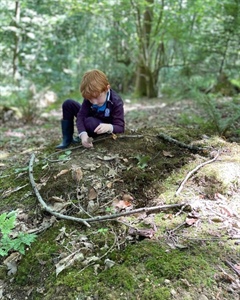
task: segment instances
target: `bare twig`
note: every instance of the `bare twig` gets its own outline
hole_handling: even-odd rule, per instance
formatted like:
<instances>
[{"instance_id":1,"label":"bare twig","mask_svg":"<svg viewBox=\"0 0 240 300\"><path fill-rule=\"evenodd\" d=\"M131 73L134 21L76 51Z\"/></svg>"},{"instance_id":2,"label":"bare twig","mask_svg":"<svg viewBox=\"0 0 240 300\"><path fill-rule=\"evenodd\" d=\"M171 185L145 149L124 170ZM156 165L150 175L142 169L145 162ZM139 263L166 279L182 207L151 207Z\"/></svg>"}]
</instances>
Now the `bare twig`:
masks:
<instances>
[{"instance_id":1,"label":"bare twig","mask_svg":"<svg viewBox=\"0 0 240 300\"><path fill-rule=\"evenodd\" d=\"M240 270L236 267L235 266L231 261L227 260L225 260L225 264L228 265L240 278Z\"/></svg>"},{"instance_id":2,"label":"bare twig","mask_svg":"<svg viewBox=\"0 0 240 300\"><path fill-rule=\"evenodd\" d=\"M53 156L58 155L63 152L75 150L81 148L83 148L83 152L87 151L88 150L87 149L82 146L81 142L79 142L79 145L71 147L70 147L60 150L59 149L55 152L51 154L47 157L47 160L52 163L54 163L62 160L56 159L57 160L49 159ZM101 137L99 137L93 140L93 144L95 144L102 141L110 139L113 139L113 136L108 134ZM117 139L134 138L142 138L145 136L141 135L119 135L118 134ZM92 150L90 149L92 148L88 149L89 150Z\"/></svg>"},{"instance_id":3,"label":"bare twig","mask_svg":"<svg viewBox=\"0 0 240 300\"><path fill-rule=\"evenodd\" d=\"M28 184L26 184L20 187L18 187L14 189L5 191L6 192L3 192L2 198L6 198L7 197L13 193L18 191L26 187Z\"/></svg>"},{"instance_id":4,"label":"bare twig","mask_svg":"<svg viewBox=\"0 0 240 300\"><path fill-rule=\"evenodd\" d=\"M67 216L60 213L53 211L51 208L50 209L42 198L38 190L35 182L33 176L33 165L35 157L35 156L36 155L32 154L29 164L29 176L31 184L36 195L38 200L44 209L51 214L59 218L78 222L82 223L87 226L90 227L90 225L84 220L83 219L70 216Z\"/></svg>"},{"instance_id":5,"label":"bare twig","mask_svg":"<svg viewBox=\"0 0 240 300\"><path fill-rule=\"evenodd\" d=\"M163 139L171 143L173 143L183 148L186 148L193 151L200 151L205 150L205 148L194 146L196 145L188 145L175 139L174 139L171 137L163 133L159 133L158 136L158 137Z\"/></svg>"},{"instance_id":6,"label":"bare twig","mask_svg":"<svg viewBox=\"0 0 240 300\"><path fill-rule=\"evenodd\" d=\"M213 159L207 161L199 165L191 171L190 171L182 182L178 189L177 190L175 194L175 196L178 196L180 193L184 185L191 176L202 167L206 165L207 164L214 162L218 157L219 155L219 150L216 155Z\"/></svg>"},{"instance_id":7,"label":"bare twig","mask_svg":"<svg viewBox=\"0 0 240 300\"><path fill-rule=\"evenodd\" d=\"M181 203L179 204L175 204L165 205L150 207L145 207L132 210L116 214L102 216L98 216L88 219L84 219L88 222L92 222L105 221L115 219L124 216L126 216L139 213L144 212L148 214L154 212L156 212L170 209L174 208L178 208L183 206L187 204L185 203Z\"/></svg>"}]
</instances>

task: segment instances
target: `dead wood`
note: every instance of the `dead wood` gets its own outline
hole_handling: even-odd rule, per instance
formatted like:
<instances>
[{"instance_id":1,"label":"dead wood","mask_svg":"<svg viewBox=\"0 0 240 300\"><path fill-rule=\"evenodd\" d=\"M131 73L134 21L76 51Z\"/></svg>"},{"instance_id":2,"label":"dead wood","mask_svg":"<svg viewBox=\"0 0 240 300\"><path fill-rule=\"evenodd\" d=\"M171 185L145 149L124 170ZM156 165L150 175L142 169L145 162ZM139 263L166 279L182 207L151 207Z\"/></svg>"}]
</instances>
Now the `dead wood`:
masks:
<instances>
[{"instance_id":1,"label":"dead wood","mask_svg":"<svg viewBox=\"0 0 240 300\"><path fill-rule=\"evenodd\" d=\"M239 264L235 263L236 264L233 263L229 260L225 260L225 264L228 265L240 278L240 273Z\"/></svg>"},{"instance_id":2,"label":"dead wood","mask_svg":"<svg viewBox=\"0 0 240 300\"><path fill-rule=\"evenodd\" d=\"M194 146L196 145L189 145L179 141L163 133L160 133L156 136L163 139L171 143L173 143L179 146L179 147L188 149L194 151L201 151L206 150L205 148Z\"/></svg>"},{"instance_id":3,"label":"dead wood","mask_svg":"<svg viewBox=\"0 0 240 300\"><path fill-rule=\"evenodd\" d=\"M36 184L34 180L33 173L33 165L35 157L35 156L36 155L32 154L29 164L29 178L33 189L36 195L38 200L42 206L44 210L48 212L58 218L74 221L82 223L87 226L90 227L90 225L84 220L83 219L70 216L67 216L60 213L54 211L49 207L47 205L41 196L37 188Z\"/></svg>"},{"instance_id":4,"label":"dead wood","mask_svg":"<svg viewBox=\"0 0 240 300\"><path fill-rule=\"evenodd\" d=\"M175 196L178 196L180 193L184 185L191 176L201 168L207 164L214 162L218 157L219 156L219 152L218 151L214 158L203 163L199 165L187 174L187 175L180 185L175 194Z\"/></svg>"}]
</instances>

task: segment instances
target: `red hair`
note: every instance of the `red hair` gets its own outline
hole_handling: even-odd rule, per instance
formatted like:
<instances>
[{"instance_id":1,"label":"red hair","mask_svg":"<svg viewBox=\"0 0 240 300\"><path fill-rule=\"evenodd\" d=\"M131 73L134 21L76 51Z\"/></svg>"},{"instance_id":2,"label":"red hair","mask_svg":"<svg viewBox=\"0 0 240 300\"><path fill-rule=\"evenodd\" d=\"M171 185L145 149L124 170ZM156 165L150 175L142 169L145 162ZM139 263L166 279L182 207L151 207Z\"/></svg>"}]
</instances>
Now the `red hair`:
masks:
<instances>
[{"instance_id":1,"label":"red hair","mask_svg":"<svg viewBox=\"0 0 240 300\"><path fill-rule=\"evenodd\" d=\"M80 86L80 91L82 95L85 99L97 98L102 92L107 91L108 87L110 85L106 75L101 71L96 69L92 69L94 70L87 71L83 76Z\"/></svg>"}]
</instances>

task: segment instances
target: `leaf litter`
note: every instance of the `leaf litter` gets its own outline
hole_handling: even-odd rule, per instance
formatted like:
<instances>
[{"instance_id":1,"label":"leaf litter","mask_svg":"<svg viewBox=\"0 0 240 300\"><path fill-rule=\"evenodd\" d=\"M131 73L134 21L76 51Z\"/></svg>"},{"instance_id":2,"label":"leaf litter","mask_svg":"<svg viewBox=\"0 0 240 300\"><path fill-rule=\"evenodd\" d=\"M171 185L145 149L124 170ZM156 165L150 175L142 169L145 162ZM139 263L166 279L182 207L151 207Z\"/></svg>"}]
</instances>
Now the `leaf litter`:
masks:
<instances>
[{"instance_id":1,"label":"leaf litter","mask_svg":"<svg viewBox=\"0 0 240 300\"><path fill-rule=\"evenodd\" d=\"M102 255L97 255L94 249L94 242L86 236L81 239L79 235L73 232L62 231L55 241L70 249L55 261L56 275L78 263L84 268L92 265L97 273L104 267L99 262L102 256L107 256L108 250L116 247L123 248L129 241L133 242L143 238L157 240L166 238L166 242L170 240L169 248L188 248L188 242L195 239L201 241L207 237L198 234L206 230L209 239L213 238L234 239L240 236L239 211L240 207L238 194L239 188L235 172L231 172L231 181L226 183L227 187L222 190L221 185L221 178L213 179L212 175L206 175L202 173L196 174L188 180L179 197L186 199L190 207L190 212L183 211L179 212L166 213L162 223L157 220L157 214L144 215L143 214L119 218L119 224L125 224L126 230L116 234L110 225L110 231L115 237L114 241L105 241ZM146 178L141 181L140 175L153 169L152 173L156 175L156 170L151 162L152 155L147 155L149 159L141 164L141 158L146 156L144 152L137 154L138 148L133 145L120 155L111 150L104 153L105 144L96 145L94 149L97 153L89 152L87 156L80 152L71 154L71 159L51 166L49 176L49 168L45 173L39 175L38 182L45 182L39 188L43 196L54 209L62 211L67 214L77 214L85 211L95 215L102 215L109 211L123 211L130 210L145 204L150 205L164 203L166 196L159 186L155 187L156 182L152 183ZM31 224L29 219L24 221L31 226L26 226L25 230L40 232L50 227L56 222L56 218L46 215L42 220L36 221ZM178 151L166 149L161 151L167 167L167 160L177 157ZM239 289L239 283L234 275L229 275L231 287L234 293ZM153 149L157 144L156 140L147 138L148 145L144 145L145 151L152 143ZM114 267L115 262L105 258L105 268ZM162 234L160 229L164 221L171 227ZM126 170L133 172L129 178L123 176ZM232 266L238 271L239 261L235 260ZM226 159L226 155L221 154L221 164ZM148 224L144 223L149 216L152 220ZM180 223L175 221L179 216L183 217ZM60 208L54 207L55 202L60 204ZM130 157L138 157L138 162ZM224 270L225 277L230 273ZM121 143L115 136L114 141ZM193 154L192 159L199 160ZM129 195L129 199L124 198L124 195ZM77 162L81 156L81 163ZM163 170L157 169L160 174ZM115 150L119 150L119 144ZM217 280L223 280L220 276ZM231 168L235 167L231 163ZM179 200L175 198L171 201Z\"/></svg>"}]
</instances>

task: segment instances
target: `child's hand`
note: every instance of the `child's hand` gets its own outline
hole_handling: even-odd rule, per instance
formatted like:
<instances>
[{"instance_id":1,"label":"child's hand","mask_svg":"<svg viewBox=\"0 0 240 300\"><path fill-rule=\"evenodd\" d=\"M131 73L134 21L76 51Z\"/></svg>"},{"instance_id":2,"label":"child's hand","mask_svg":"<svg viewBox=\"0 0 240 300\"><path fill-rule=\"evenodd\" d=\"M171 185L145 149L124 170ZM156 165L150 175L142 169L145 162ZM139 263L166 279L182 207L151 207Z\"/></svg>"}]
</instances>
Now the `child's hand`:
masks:
<instances>
[{"instance_id":1,"label":"child's hand","mask_svg":"<svg viewBox=\"0 0 240 300\"><path fill-rule=\"evenodd\" d=\"M98 134L109 133L111 133L113 131L113 127L112 124L100 123L102 124L100 124L95 128L94 132Z\"/></svg>"},{"instance_id":2,"label":"child's hand","mask_svg":"<svg viewBox=\"0 0 240 300\"><path fill-rule=\"evenodd\" d=\"M81 137L82 145L87 148L91 148L93 147L92 140L93 139L89 138L88 134L84 132L84 133L81 134Z\"/></svg>"}]
</instances>

